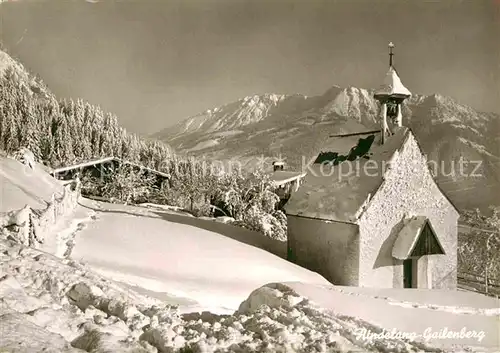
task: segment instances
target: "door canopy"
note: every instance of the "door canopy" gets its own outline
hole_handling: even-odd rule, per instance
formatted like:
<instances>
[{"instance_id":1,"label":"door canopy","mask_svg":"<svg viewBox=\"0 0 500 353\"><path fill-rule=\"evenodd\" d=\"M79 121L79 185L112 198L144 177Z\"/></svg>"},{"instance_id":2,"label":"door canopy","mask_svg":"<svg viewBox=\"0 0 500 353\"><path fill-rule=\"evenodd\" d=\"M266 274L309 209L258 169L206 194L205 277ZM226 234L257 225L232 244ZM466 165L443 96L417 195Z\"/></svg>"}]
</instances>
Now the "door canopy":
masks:
<instances>
[{"instance_id":1,"label":"door canopy","mask_svg":"<svg viewBox=\"0 0 500 353\"><path fill-rule=\"evenodd\" d=\"M414 257L418 257L426 255L444 255L445 253L443 248L429 220L425 217L413 217L403 228L399 233L393 247L392 256L397 259L402 260Z\"/></svg>"}]
</instances>

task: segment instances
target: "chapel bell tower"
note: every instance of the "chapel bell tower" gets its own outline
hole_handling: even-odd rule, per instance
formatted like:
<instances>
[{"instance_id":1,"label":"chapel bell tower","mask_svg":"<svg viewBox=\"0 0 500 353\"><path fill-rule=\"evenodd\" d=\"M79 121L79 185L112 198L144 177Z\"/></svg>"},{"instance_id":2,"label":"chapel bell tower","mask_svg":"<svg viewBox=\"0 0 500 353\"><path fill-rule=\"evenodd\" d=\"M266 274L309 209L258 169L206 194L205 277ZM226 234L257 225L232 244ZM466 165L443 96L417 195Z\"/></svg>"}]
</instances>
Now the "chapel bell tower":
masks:
<instances>
[{"instance_id":1,"label":"chapel bell tower","mask_svg":"<svg viewBox=\"0 0 500 353\"><path fill-rule=\"evenodd\" d=\"M389 48L389 70L386 75L383 85L375 92L374 97L381 105L380 117L381 131L381 144L385 143L388 136L392 135L396 128L402 126L402 115L401 106L404 100L411 96L411 92L403 85L393 65L393 51L394 45L391 41L388 46Z\"/></svg>"}]
</instances>

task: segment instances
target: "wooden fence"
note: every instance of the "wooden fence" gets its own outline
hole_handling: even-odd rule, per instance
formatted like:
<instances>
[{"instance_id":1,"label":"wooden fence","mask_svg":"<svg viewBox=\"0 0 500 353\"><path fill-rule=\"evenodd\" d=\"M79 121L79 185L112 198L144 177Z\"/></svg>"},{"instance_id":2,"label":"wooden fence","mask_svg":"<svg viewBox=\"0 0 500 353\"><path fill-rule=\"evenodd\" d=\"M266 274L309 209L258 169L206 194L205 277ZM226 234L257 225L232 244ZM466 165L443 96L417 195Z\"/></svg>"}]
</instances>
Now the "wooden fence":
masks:
<instances>
[{"instance_id":1,"label":"wooden fence","mask_svg":"<svg viewBox=\"0 0 500 353\"><path fill-rule=\"evenodd\" d=\"M472 273L462 272L458 272L457 275L458 284L466 289L493 296L500 297L500 283L498 280L489 278L487 281L484 276Z\"/></svg>"},{"instance_id":2,"label":"wooden fence","mask_svg":"<svg viewBox=\"0 0 500 353\"><path fill-rule=\"evenodd\" d=\"M22 210L15 210L1 216L0 227L23 245L36 247L41 243L43 243L46 236L52 236L52 229L61 218L70 213L76 208L79 199L81 186L79 180L67 183L63 187L63 193L60 198L53 195L48 205L45 209L34 209L26 205Z\"/></svg>"}]
</instances>

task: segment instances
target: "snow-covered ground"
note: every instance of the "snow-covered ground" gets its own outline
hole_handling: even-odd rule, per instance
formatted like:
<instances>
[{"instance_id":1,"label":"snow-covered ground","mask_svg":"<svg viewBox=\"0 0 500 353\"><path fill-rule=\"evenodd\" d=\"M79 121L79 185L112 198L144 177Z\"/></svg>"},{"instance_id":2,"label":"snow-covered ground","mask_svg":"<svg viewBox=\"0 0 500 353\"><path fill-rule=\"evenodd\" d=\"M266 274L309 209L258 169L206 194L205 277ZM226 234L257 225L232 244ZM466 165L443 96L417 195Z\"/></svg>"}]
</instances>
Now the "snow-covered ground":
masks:
<instances>
[{"instance_id":1,"label":"snow-covered ground","mask_svg":"<svg viewBox=\"0 0 500 353\"><path fill-rule=\"evenodd\" d=\"M470 292L458 291L416 289L392 289L358 288L335 286L312 285L301 283L287 284L299 294L310 299L320 306L336 315L352 316L383 328L389 331L395 330L399 332L414 335L419 339L428 340L433 346L450 347L458 345L465 345L471 347L477 347L480 351L485 350L498 351L500 346L500 300ZM462 331L470 337L460 336Z\"/></svg>"},{"instance_id":2,"label":"snow-covered ground","mask_svg":"<svg viewBox=\"0 0 500 353\"><path fill-rule=\"evenodd\" d=\"M0 232L0 352L176 352L187 352L442 352L439 347L455 351L474 350L478 352L498 352L500 320L499 301L471 292L359 288L332 286L318 275L289 263L259 247L281 254L280 246L256 233L229 225L196 218L168 208L117 205L83 199L72 214L54 225L52 237L47 237L41 249L23 247ZM50 193L60 191L59 184L45 175L17 176L21 169L12 161L2 161L2 212L19 208L31 201L31 207L41 207L51 199Z\"/></svg>"},{"instance_id":3,"label":"snow-covered ground","mask_svg":"<svg viewBox=\"0 0 500 353\"><path fill-rule=\"evenodd\" d=\"M182 311L206 310L219 314L232 314L254 289L271 282L292 281L320 284L329 284L324 278L315 273L288 262L263 250L237 241L218 233L203 229L204 224L213 225L210 221L196 220L200 227L173 222L180 216L127 206L108 204L86 200L82 202L90 214L95 214L94 219L76 234L75 245L71 253L72 258L86 263L98 272L117 281L136 287L147 290L148 294L168 302L171 297L186 298L187 303L194 301L198 304L194 307L190 304L186 307L181 306ZM260 238L259 234L235 227L223 225L219 226L235 232L243 232Z\"/></svg>"},{"instance_id":4,"label":"snow-covered ground","mask_svg":"<svg viewBox=\"0 0 500 353\"><path fill-rule=\"evenodd\" d=\"M0 205L0 213L21 209L26 205L36 209L42 209L46 207L46 203L51 201L52 195L59 197L63 195L63 187L61 183L46 173L43 166L39 164L35 165L35 168L31 168L27 165L22 164L15 159L7 158L0 158L0 194L1 198Z\"/></svg>"}]
</instances>

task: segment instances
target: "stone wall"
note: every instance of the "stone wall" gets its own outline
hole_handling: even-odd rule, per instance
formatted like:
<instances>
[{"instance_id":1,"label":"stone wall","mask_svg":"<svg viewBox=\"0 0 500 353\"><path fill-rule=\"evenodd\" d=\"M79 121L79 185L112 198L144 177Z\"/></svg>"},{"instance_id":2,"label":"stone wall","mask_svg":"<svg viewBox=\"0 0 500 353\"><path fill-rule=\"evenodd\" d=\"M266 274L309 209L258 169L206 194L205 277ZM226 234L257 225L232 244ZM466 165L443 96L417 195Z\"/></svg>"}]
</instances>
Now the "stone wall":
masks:
<instances>
[{"instance_id":1,"label":"stone wall","mask_svg":"<svg viewBox=\"0 0 500 353\"><path fill-rule=\"evenodd\" d=\"M289 260L301 266L318 273L334 284L343 285L358 285L359 252L358 225L336 222L332 222L288 215L288 238Z\"/></svg>"},{"instance_id":2,"label":"stone wall","mask_svg":"<svg viewBox=\"0 0 500 353\"><path fill-rule=\"evenodd\" d=\"M431 282L425 287L455 289L457 281L456 275L457 267L457 223L459 214L437 187L426 164L427 160L422 154L414 137L411 133L387 172L383 183L369 204L366 210L361 216L359 223L360 231L360 286L375 287L403 287L403 274L402 261L395 260L392 256L392 247L399 231L404 224L404 220L414 216L426 216L430 221L444 249L446 255L432 255L422 260L422 266L426 261Z\"/></svg>"},{"instance_id":3,"label":"stone wall","mask_svg":"<svg viewBox=\"0 0 500 353\"><path fill-rule=\"evenodd\" d=\"M75 180L65 185L62 197L58 198L53 195L51 200L46 208L41 210L32 209L27 204L23 209L10 212L0 219L0 228L2 233L26 246L36 247L43 242L46 237L51 235L51 232L56 224L64 217L72 212L77 206L80 195L81 185L79 180Z\"/></svg>"}]
</instances>

